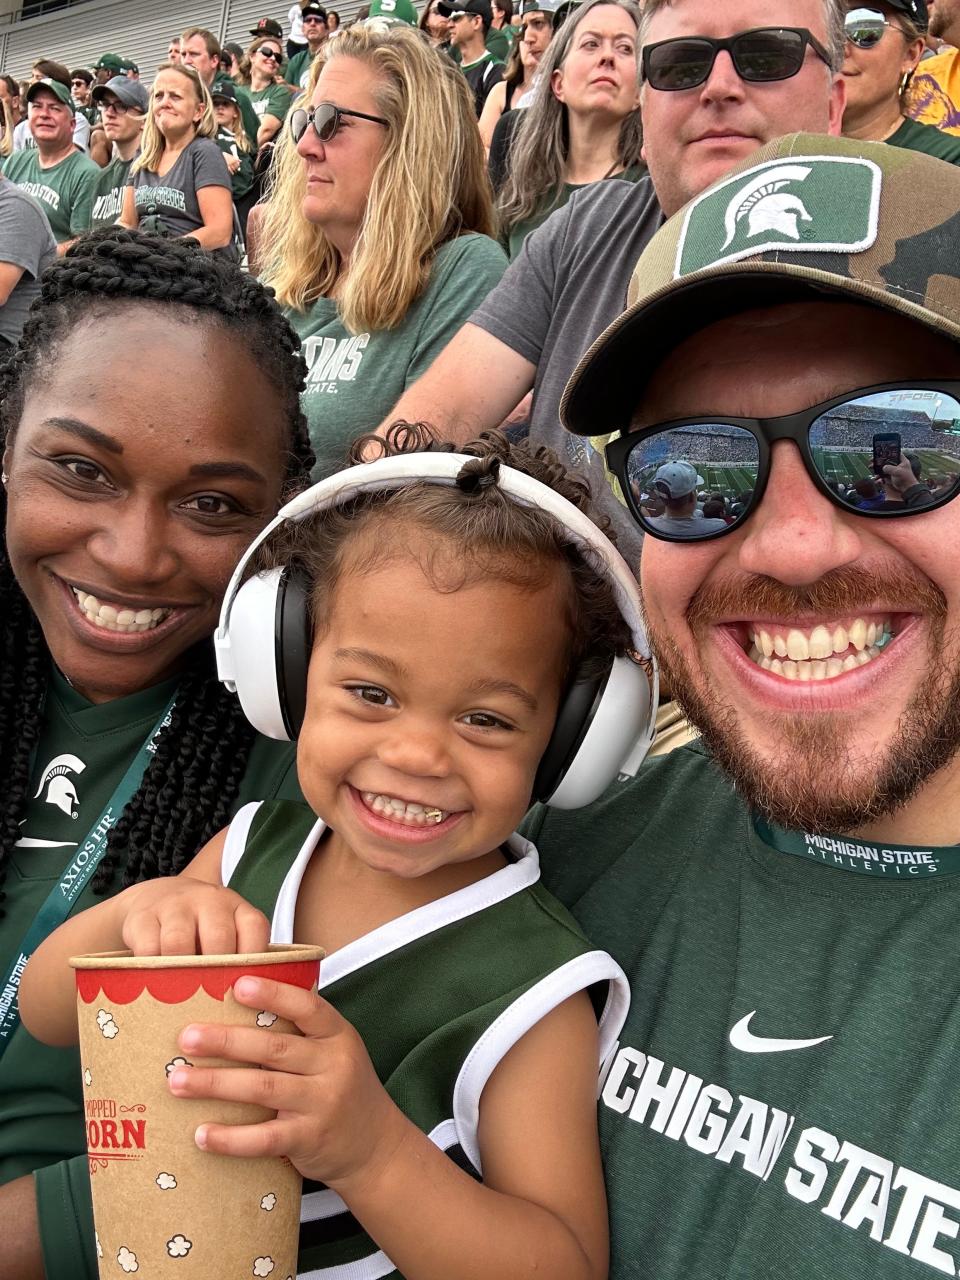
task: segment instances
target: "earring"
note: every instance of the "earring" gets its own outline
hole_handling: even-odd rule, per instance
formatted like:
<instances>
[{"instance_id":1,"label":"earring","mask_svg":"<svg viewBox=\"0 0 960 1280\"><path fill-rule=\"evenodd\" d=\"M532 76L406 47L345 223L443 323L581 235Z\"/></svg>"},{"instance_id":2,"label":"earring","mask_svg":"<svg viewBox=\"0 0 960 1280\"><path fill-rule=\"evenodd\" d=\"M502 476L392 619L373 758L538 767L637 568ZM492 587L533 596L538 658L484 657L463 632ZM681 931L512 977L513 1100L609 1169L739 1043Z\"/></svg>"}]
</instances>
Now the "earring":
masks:
<instances>
[{"instance_id":1,"label":"earring","mask_svg":"<svg viewBox=\"0 0 960 1280\"><path fill-rule=\"evenodd\" d=\"M0 473L0 482L3 486L7 486L8 482L8 474L4 471Z\"/></svg>"}]
</instances>

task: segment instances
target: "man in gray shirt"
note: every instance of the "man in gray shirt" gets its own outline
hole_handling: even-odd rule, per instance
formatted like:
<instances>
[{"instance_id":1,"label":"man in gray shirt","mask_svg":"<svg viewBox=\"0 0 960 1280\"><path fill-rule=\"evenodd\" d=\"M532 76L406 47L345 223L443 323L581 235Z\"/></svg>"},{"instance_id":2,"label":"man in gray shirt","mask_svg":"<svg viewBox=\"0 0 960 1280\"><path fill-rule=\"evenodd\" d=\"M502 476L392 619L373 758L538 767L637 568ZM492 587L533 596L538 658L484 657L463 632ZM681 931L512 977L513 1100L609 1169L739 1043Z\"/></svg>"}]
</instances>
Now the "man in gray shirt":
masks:
<instances>
[{"instance_id":1,"label":"man in gray shirt","mask_svg":"<svg viewBox=\"0 0 960 1280\"><path fill-rule=\"evenodd\" d=\"M30 304L39 293L39 279L41 274L57 257L56 243L46 216L39 202L8 179L0 177L0 354L18 342Z\"/></svg>"},{"instance_id":2,"label":"man in gray shirt","mask_svg":"<svg viewBox=\"0 0 960 1280\"><path fill-rule=\"evenodd\" d=\"M728 50L719 50L703 84L678 91L660 91L644 83L641 97L648 178L634 184L611 179L584 188L531 235L499 283L423 376L402 396L382 426L398 418L431 422L444 437L463 442L501 423L532 387L531 440L548 445L588 477L603 509L612 520L627 559L636 564L640 533L608 487L601 457L586 439L574 438L559 423L559 403L564 386L587 349L625 307L632 268L662 220L770 140L796 130L839 134L843 100L843 0L739 0L735 13L711 0L646 0L640 34L641 46L690 35L723 40L751 28L805 28L830 52L831 66L808 48L798 73L780 80L755 83L740 78Z\"/></svg>"}]
</instances>

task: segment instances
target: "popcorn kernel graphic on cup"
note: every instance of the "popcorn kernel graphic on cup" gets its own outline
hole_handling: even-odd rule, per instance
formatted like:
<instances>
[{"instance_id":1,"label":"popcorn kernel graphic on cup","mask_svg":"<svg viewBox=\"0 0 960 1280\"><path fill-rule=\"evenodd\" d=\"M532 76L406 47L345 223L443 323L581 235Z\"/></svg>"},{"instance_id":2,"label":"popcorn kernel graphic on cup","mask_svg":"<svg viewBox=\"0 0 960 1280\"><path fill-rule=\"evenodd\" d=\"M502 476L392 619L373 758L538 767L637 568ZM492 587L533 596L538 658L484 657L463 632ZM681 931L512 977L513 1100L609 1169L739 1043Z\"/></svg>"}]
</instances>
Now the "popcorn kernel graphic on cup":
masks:
<instances>
[{"instance_id":1,"label":"popcorn kernel graphic on cup","mask_svg":"<svg viewBox=\"0 0 960 1280\"><path fill-rule=\"evenodd\" d=\"M177 1181L174 1175L167 1172L160 1172L155 1180L158 1187L162 1190L170 1190L177 1187Z\"/></svg>"},{"instance_id":2,"label":"popcorn kernel graphic on cup","mask_svg":"<svg viewBox=\"0 0 960 1280\"><path fill-rule=\"evenodd\" d=\"M254 1261L252 1274L256 1277L264 1277L269 1276L274 1269L275 1263L273 1259L269 1257L258 1257Z\"/></svg>"},{"instance_id":3,"label":"popcorn kernel graphic on cup","mask_svg":"<svg viewBox=\"0 0 960 1280\"><path fill-rule=\"evenodd\" d=\"M194 1065L182 1056L176 1056L164 1066L165 1074L169 1077L173 1070L179 1067L191 1067Z\"/></svg>"},{"instance_id":4,"label":"popcorn kernel graphic on cup","mask_svg":"<svg viewBox=\"0 0 960 1280\"><path fill-rule=\"evenodd\" d=\"M167 1242L166 1246L168 1254L174 1258L186 1257L193 1245L193 1242L187 1239L181 1234L177 1234L172 1239Z\"/></svg>"},{"instance_id":5,"label":"popcorn kernel graphic on cup","mask_svg":"<svg viewBox=\"0 0 960 1280\"><path fill-rule=\"evenodd\" d=\"M278 1015L269 1011L262 1010L258 1012L256 1019L256 1025L261 1028L267 1028L273 1025L278 1019Z\"/></svg>"},{"instance_id":6,"label":"popcorn kernel graphic on cup","mask_svg":"<svg viewBox=\"0 0 960 1280\"><path fill-rule=\"evenodd\" d=\"M92 1077L91 1073L89 1069L85 1069L83 1076L84 1080L84 1084L88 1087L92 1086Z\"/></svg>"},{"instance_id":7,"label":"popcorn kernel graphic on cup","mask_svg":"<svg viewBox=\"0 0 960 1280\"><path fill-rule=\"evenodd\" d=\"M119 1032L119 1028L113 1017L112 1012L101 1009L97 1013L96 1020L103 1036L108 1039L114 1039Z\"/></svg>"},{"instance_id":8,"label":"popcorn kernel graphic on cup","mask_svg":"<svg viewBox=\"0 0 960 1280\"><path fill-rule=\"evenodd\" d=\"M272 1192L262 1196L260 1203L260 1208L268 1212L272 1211L275 1207L277 1203L277 1196Z\"/></svg>"},{"instance_id":9,"label":"popcorn kernel graphic on cup","mask_svg":"<svg viewBox=\"0 0 960 1280\"><path fill-rule=\"evenodd\" d=\"M122 1246L117 1255L117 1261L123 1271L127 1273L133 1273L139 1271L139 1263L136 1255L126 1247Z\"/></svg>"},{"instance_id":10,"label":"popcorn kernel graphic on cup","mask_svg":"<svg viewBox=\"0 0 960 1280\"><path fill-rule=\"evenodd\" d=\"M95 1231L95 1240L96 1250L98 1258L103 1258L103 1250L98 1235Z\"/></svg>"}]
</instances>

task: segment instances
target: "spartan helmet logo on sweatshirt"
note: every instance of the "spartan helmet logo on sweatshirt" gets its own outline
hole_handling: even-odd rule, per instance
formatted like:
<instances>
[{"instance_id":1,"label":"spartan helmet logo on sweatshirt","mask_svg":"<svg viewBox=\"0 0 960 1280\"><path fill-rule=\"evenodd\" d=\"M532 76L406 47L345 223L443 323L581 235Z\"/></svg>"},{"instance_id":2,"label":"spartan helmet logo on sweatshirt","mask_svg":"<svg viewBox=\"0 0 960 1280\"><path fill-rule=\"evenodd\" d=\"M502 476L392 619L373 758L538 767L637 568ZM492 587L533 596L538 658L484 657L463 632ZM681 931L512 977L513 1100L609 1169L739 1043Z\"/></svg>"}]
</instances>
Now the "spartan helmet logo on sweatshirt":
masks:
<instances>
[{"instance_id":1,"label":"spartan helmet logo on sweatshirt","mask_svg":"<svg viewBox=\"0 0 960 1280\"><path fill-rule=\"evenodd\" d=\"M56 807L74 820L78 818L80 805L76 788L70 775L79 775L87 768L84 762L72 754L64 754L54 758L44 770L34 800L43 795L43 801Z\"/></svg>"}]
</instances>

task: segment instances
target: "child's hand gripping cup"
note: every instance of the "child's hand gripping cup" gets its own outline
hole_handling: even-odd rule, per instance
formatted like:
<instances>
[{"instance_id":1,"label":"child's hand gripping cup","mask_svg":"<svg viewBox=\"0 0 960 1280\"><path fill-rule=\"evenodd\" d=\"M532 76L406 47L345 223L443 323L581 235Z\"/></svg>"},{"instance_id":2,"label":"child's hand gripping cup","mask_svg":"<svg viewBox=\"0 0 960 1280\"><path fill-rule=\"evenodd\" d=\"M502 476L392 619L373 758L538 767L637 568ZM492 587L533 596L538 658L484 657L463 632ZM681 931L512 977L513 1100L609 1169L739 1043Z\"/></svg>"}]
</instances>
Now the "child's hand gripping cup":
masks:
<instances>
[{"instance_id":1,"label":"child's hand gripping cup","mask_svg":"<svg viewBox=\"0 0 960 1280\"><path fill-rule=\"evenodd\" d=\"M244 1064L208 1059L194 1061L177 1046L181 1030L190 1023L269 1027L281 1033L298 1034L298 1028L270 1012L247 1008L234 999L233 984L249 974L315 991L323 951L320 947L288 945L257 954L141 957L119 952L77 957L70 962L76 971L85 1116L99 1268L102 1280L130 1274L155 1278L270 1276L280 1280L296 1275L302 1177L285 1158L235 1159L199 1150L193 1137L200 1123L251 1124L270 1119L273 1113L253 1104L175 1098L166 1081L171 1071L196 1065L234 1068Z\"/></svg>"}]
</instances>

